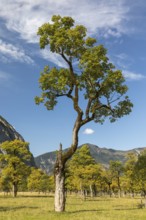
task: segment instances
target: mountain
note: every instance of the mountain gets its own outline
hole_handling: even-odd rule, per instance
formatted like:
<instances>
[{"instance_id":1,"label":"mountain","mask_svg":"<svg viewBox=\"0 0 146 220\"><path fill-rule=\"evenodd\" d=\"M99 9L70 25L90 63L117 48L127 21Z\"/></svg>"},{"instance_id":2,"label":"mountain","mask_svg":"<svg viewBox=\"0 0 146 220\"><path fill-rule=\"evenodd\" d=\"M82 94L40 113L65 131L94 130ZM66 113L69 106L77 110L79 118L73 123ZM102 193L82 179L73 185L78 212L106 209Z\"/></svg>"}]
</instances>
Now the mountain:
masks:
<instances>
[{"instance_id":1,"label":"mountain","mask_svg":"<svg viewBox=\"0 0 146 220\"><path fill-rule=\"evenodd\" d=\"M16 139L23 141L24 141L24 138L15 130L13 126L8 123L1 115L0 118L0 143L4 142L5 141L10 141Z\"/></svg>"},{"instance_id":2,"label":"mountain","mask_svg":"<svg viewBox=\"0 0 146 220\"><path fill-rule=\"evenodd\" d=\"M111 160L115 160L114 161L118 160L124 163L126 161L126 157L127 153L132 152L138 153L146 148L137 148L130 150L126 151L110 149L106 148L101 148L95 145L87 143L86 145L89 147L91 155L95 160L98 163L100 163L104 165L104 167L108 167ZM53 152L43 154L34 158L35 159L35 163L37 167L43 170L48 174L51 174L53 171L54 166L56 158L57 151L53 151ZM82 144L79 148L83 146ZM65 151L67 150L66 148Z\"/></svg>"},{"instance_id":3,"label":"mountain","mask_svg":"<svg viewBox=\"0 0 146 220\"><path fill-rule=\"evenodd\" d=\"M0 144L5 141L12 141L16 139L23 141L25 141L23 137L15 130L13 126L8 123L1 115L0 117ZM30 160L27 164L31 166L36 166L35 163L33 155L32 156ZM1 150L0 153L2 153Z\"/></svg>"}]
</instances>

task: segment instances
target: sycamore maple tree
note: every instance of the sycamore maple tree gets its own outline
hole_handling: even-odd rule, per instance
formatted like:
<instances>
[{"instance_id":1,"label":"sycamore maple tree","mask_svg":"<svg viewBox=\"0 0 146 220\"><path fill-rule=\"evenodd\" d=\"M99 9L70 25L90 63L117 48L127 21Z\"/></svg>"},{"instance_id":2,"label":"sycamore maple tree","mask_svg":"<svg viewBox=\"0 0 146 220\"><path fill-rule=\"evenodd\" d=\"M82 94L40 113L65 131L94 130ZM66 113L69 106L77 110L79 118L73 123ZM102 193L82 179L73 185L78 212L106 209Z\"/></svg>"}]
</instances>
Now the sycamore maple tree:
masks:
<instances>
[{"instance_id":1,"label":"sycamore maple tree","mask_svg":"<svg viewBox=\"0 0 146 220\"><path fill-rule=\"evenodd\" d=\"M29 143L18 140L13 140L15 141L7 141L3 142L0 146L0 150L4 153L2 154L0 154L0 167L2 168L1 175L2 176L4 182L7 179L9 183L12 183L13 189L13 197L16 197L17 195L18 190L18 186L22 179L27 177L26 176L28 175L29 171L29 166L25 164L31 160L32 155L29 150Z\"/></svg>"},{"instance_id":2,"label":"sycamore maple tree","mask_svg":"<svg viewBox=\"0 0 146 220\"><path fill-rule=\"evenodd\" d=\"M128 87L124 84L125 80L120 70L115 69L114 65L110 62L107 56L107 52L103 45L98 45L95 38L87 37L87 31L85 27L81 25L75 25L74 20L70 17L63 17L54 15L51 22L43 24L38 30L38 34L40 37L40 49L48 48L52 52L60 56L66 65L68 67L62 68L55 66L51 68L47 65L42 72L39 81L40 87L42 90L41 96L35 98L36 104L44 103L44 104L48 110L53 110L61 96L71 100L73 105L73 108L77 114L73 129L72 144L67 152L63 153L61 147L58 155L55 167L56 190L55 193L55 210L60 212L65 210L64 171L65 165L68 159L73 155L77 148L78 144L78 133L81 127L90 121L94 121L102 124L107 117L112 122L121 117L130 113L132 108L132 104L126 94ZM79 101L82 99L86 101L86 106L82 108Z\"/></svg>"},{"instance_id":3,"label":"sycamore maple tree","mask_svg":"<svg viewBox=\"0 0 146 220\"><path fill-rule=\"evenodd\" d=\"M82 147L77 150L67 165L67 175L68 173L67 182L67 188L73 189L77 189L81 191L81 194L84 200L86 197L86 193L84 192L90 189L90 194L92 198L95 194L95 184L100 180L102 171L102 167L99 163L98 165L91 155L89 147L87 145L83 145Z\"/></svg>"}]
</instances>

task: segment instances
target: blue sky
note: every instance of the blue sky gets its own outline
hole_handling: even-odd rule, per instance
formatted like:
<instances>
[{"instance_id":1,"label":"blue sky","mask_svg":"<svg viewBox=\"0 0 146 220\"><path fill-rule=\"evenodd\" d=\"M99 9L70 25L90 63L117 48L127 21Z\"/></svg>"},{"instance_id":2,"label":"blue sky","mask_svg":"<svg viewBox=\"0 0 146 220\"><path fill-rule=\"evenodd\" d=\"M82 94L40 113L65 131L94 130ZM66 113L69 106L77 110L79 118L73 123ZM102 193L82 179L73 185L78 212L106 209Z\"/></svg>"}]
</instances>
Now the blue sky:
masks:
<instances>
[{"instance_id":1,"label":"blue sky","mask_svg":"<svg viewBox=\"0 0 146 220\"><path fill-rule=\"evenodd\" d=\"M64 65L63 61L57 56L51 53L47 50L39 50L39 40L36 34L38 29L44 22L49 22L53 14L59 14L63 16L72 16L75 20L77 24L82 24L87 27L89 35L97 38L99 43L104 44L108 51L108 56L117 68L122 70L129 88L128 94L134 105L133 112L128 116L126 116L111 125L107 120L104 125L99 125L92 122L83 127L80 131L79 136L79 144L88 143L96 144L100 147L104 147L123 150L146 146L146 55L145 51L146 47L146 0L95 0L91 1L87 0L30 0L0 0L0 102L1 104L0 113L30 144L30 150L36 156L40 154L58 149L59 143L62 142L64 148L69 147L71 143L71 137L75 114L72 110L70 103L65 100L61 100L54 111L47 111L43 105L36 106L34 102L34 97L40 94L38 82L40 72L44 66L50 64L51 66L56 65L60 67Z\"/></svg>"}]
</instances>

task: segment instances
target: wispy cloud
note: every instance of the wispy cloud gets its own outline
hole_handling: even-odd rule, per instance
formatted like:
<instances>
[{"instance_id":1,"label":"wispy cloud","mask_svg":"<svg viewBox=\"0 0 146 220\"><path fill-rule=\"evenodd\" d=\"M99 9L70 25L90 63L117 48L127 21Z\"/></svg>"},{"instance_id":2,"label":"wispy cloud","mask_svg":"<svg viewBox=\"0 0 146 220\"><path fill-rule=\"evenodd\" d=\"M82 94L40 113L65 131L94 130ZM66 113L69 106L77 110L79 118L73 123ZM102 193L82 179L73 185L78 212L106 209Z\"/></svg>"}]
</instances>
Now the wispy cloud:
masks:
<instances>
[{"instance_id":1,"label":"wispy cloud","mask_svg":"<svg viewBox=\"0 0 146 220\"><path fill-rule=\"evenodd\" d=\"M121 54L114 55L112 59L113 59L113 60L116 65L117 66L121 69L127 69L131 66L133 62L132 58L125 53L119 53Z\"/></svg>"},{"instance_id":2,"label":"wispy cloud","mask_svg":"<svg viewBox=\"0 0 146 220\"><path fill-rule=\"evenodd\" d=\"M75 20L77 24L82 24L86 26L89 33L90 34L102 36L104 38L114 37L115 39L119 39L123 34L127 34L131 33L131 29L133 32L133 27L129 25L129 22L132 18L131 13L134 13L136 6L133 4L131 4L131 0L127 2L126 0L117 0L119 1L111 0L92 0L94 1L86 0L68 0L70 1L62 0L10 0L5 0L5 4L0 0L0 17L3 21L3 25L7 31L13 33L13 34L17 33L17 38L23 40L28 43L38 43L39 38L36 33L39 27L44 23L50 21L53 14L59 14L62 16L72 16ZM21 50L14 45L12 50L14 59L18 61L18 57L14 55L14 51L19 51L20 57L19 61L28 63L32 63L32 59L25 53L25 49ZM64 66L63 62L55 55L47 54L44 50L41 54L44 59L48 59L53 62L59 66ZM8 62L4 53L2 58L3 62ZM119 62L124 65L124 61L119 59ZM9 52L9 56L12 57L12 53ZM143 3L139 2L137 4L141 5ZM4 36L4 33L1 34Z\"/></svg>"},{"instance_id":3,"label":"wispy cloud","mask_svg":"<svg viewBox=\"0 0 146 220\"><path fill-rule=\"evenodd\" d=\"M124 70L123 73L124 77L129 80L139 80L146 79L146 76L142 75L143 74L135 73L130 71Z\"/></svg>"},{"instance_id":4,"label":"wispy cloud","mask_svg":"<svg viewBox=\"0 0 146 220\"><path fill-rule=\"evenodd\" d=\"M41 50L41 56L48 61L53 63L60 67L64 67L65 69L66 65L66 64L62 57L60 55L50 52L50 50L48 49L43 49L45 50Z\"/></svg>"},{"instance_id":5,"label":"wispy cloud","mask_svg":"<svg viewBox=\"0 0 146 220\"><path fill-rule=\"evenodd\" d=\"M17 61L26 63L31 64L34 62L28 55L26 55L24 50L17 47L11 44L5 42L0 39L0 52L1 56L0 60L3 62L10 62L10 59L15 60Z\"/></svg>"},{"instance_id":6,"label":"wispy cloud","mask_svg":"<svg viewBox=\"0 0 146 220\"><path fill-rule=\"evenodd\" d=\"M89 31L94 34L97 33L97 29L100 30L104 30L105 37L110 35L118 37L123 33L128 31L125 26L125 22L127 19L127 13L130 7L123 5L124 1L122 0L114 1L116 0L98 0L94 1L84 0L68 0L70 1L62 0L22 0L5 0L5 5L1 0L0 5L0 17L5 20L5 24L8 29L15 32L19 33L20 37L28 42L34 43L38 41L36 34L38 27L42 25L44 22L48 22L53 14L59 14L63 16L72 16L76 21L78 23L85 25ZM15 16L13 15L15 10Z\"/></svg>"},{"instance_id":7,"label":"wispy cloud","mask_svg":"<svg viewBox=\"0 0 146 220\"><path fill-rule=\"evenodd\" d=\"M83 134L89 135L94 133L94 130L90 128L86 128L83 132Z\"/></svg>"}]
</instances>

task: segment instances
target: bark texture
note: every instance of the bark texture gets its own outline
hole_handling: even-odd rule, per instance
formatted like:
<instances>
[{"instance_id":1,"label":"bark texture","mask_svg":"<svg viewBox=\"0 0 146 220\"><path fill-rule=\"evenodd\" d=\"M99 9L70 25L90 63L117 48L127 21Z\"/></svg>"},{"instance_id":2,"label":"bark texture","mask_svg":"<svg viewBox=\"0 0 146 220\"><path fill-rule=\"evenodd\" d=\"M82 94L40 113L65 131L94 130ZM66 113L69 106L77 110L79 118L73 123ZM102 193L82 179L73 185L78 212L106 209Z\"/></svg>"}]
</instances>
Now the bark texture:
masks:
<instances>
[{"instance_id":1,"label":"bark texture","mask_svg":"<svg viewBox=\"0 0 146 220\"><path fill-rule=\"evenodd\" d=\"M65 181L64 164L65 166L62 156L62 146L60 143L60 149L58 153L56 162L55 167L54 173L55 177L55 204L54 202L55 207L55 211L57 212L61 212L65 211Z\"/></svg>"}]
</instances>

